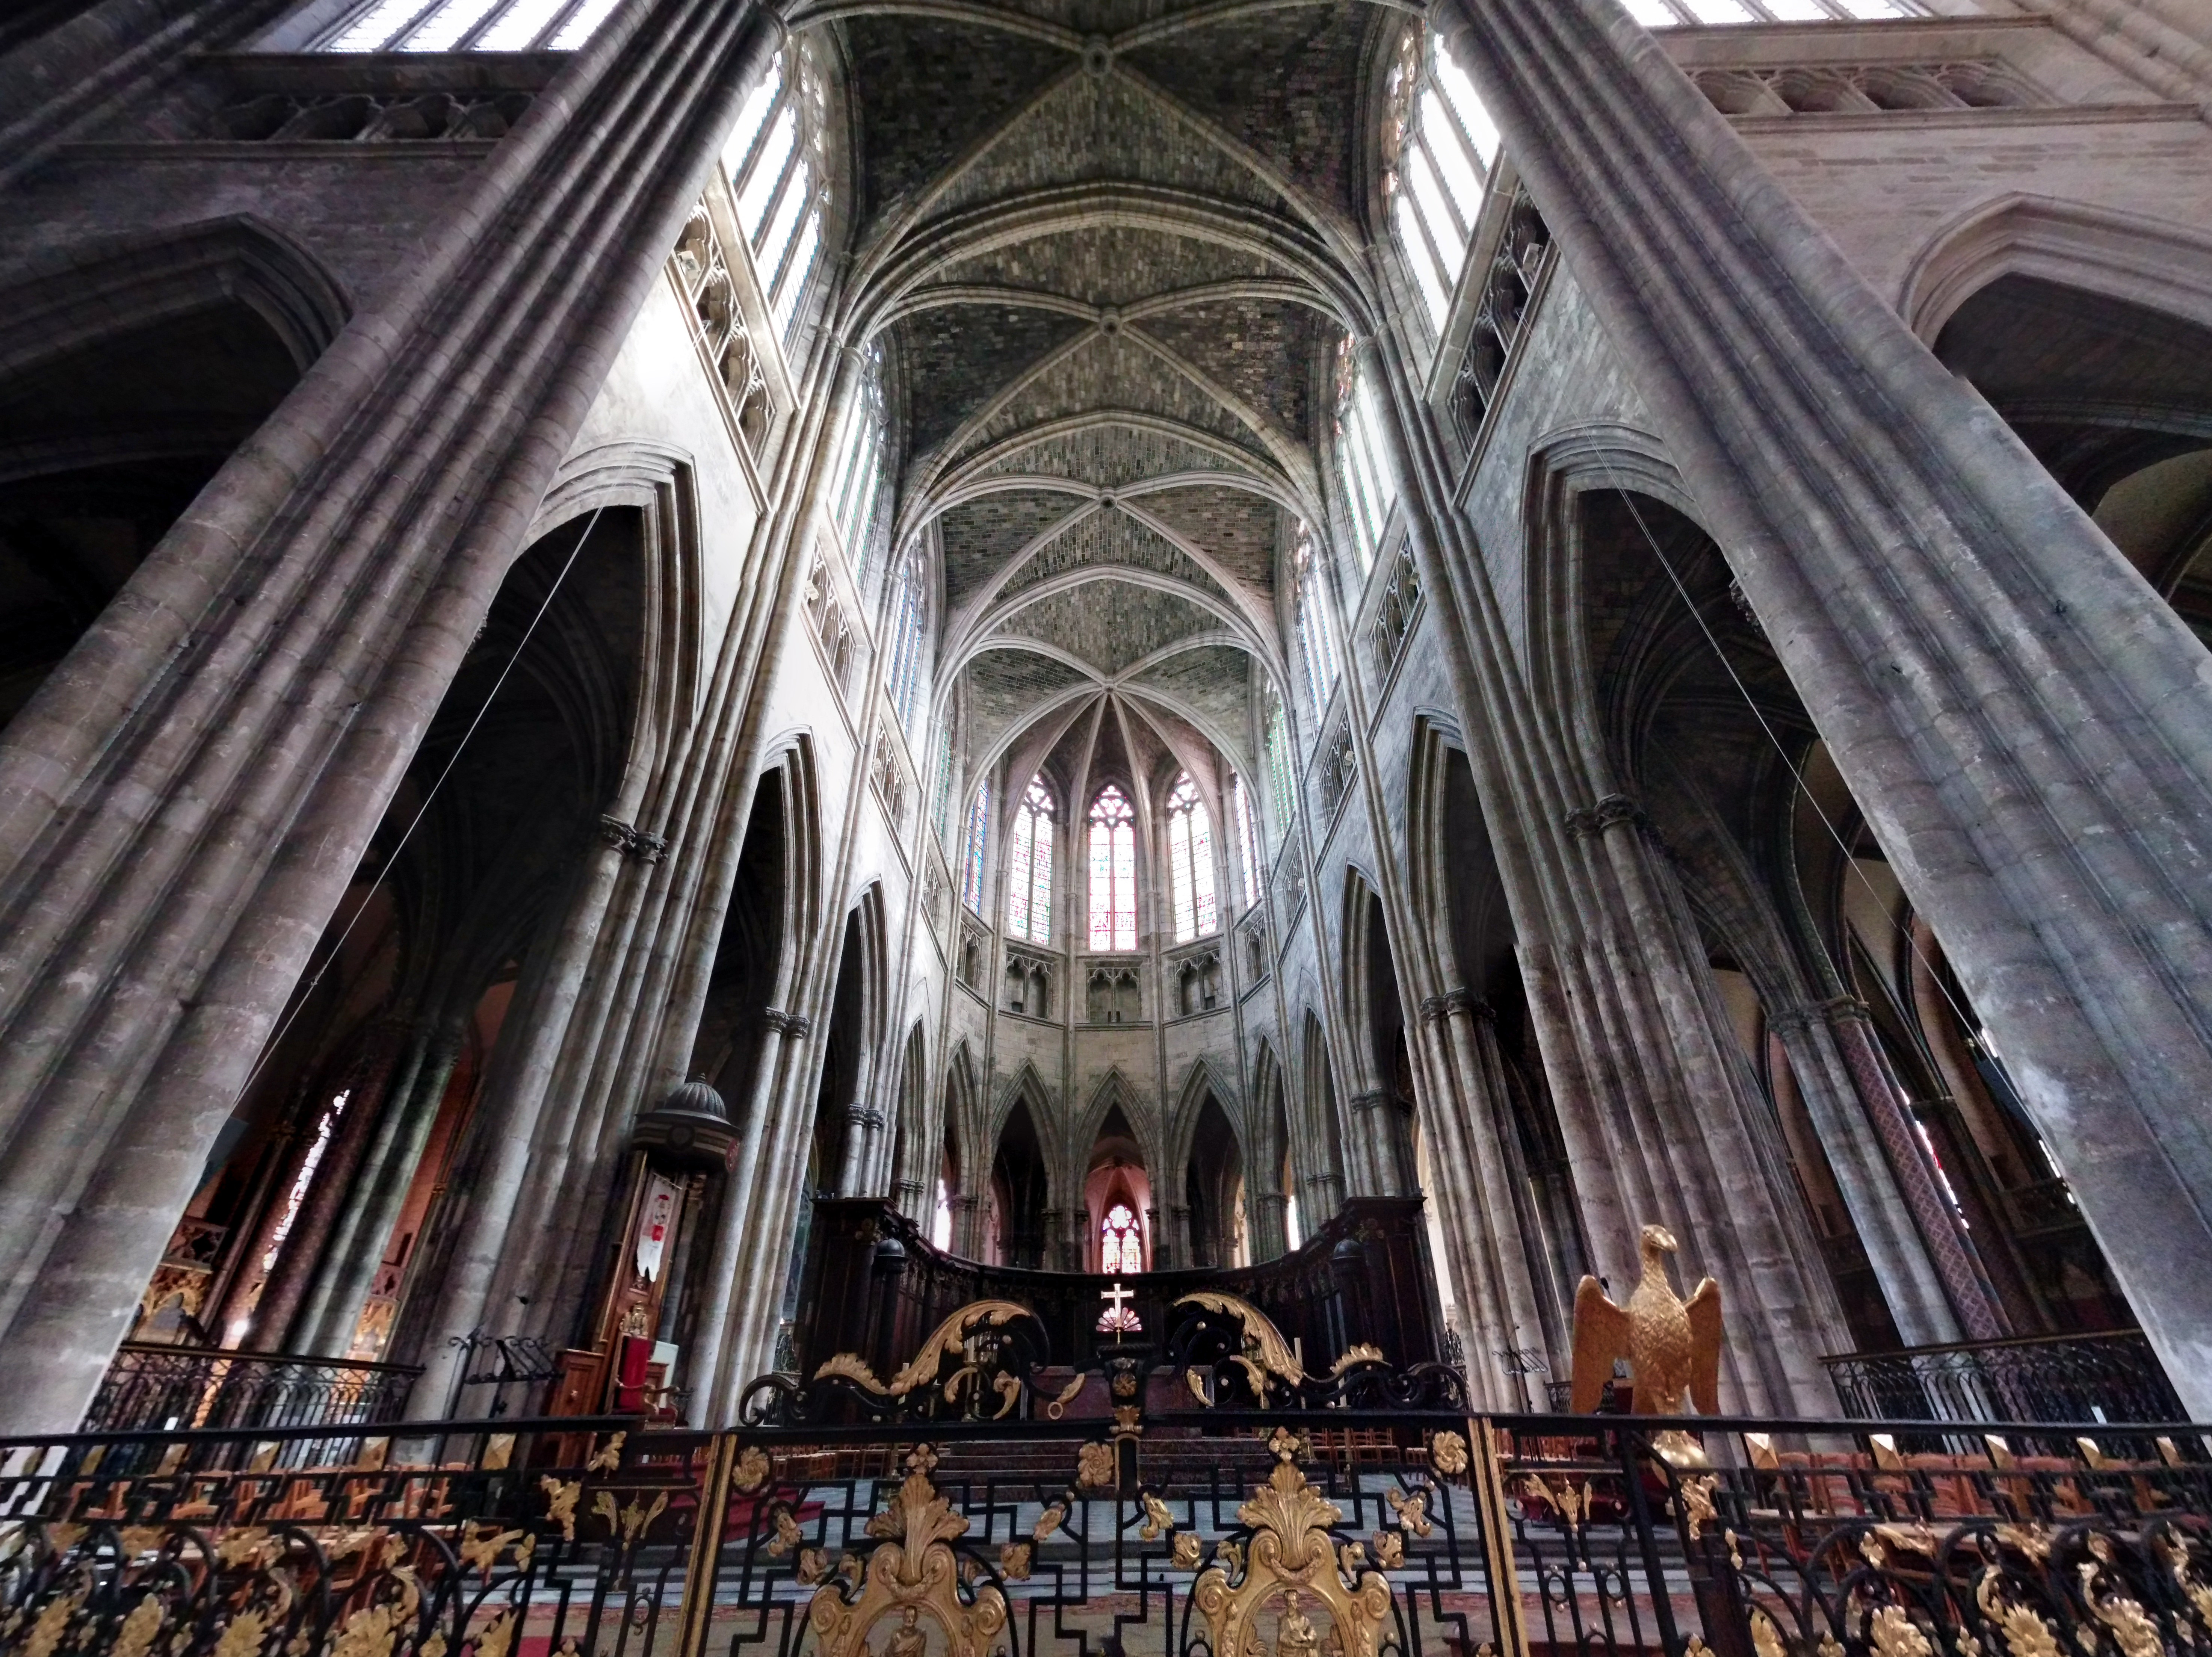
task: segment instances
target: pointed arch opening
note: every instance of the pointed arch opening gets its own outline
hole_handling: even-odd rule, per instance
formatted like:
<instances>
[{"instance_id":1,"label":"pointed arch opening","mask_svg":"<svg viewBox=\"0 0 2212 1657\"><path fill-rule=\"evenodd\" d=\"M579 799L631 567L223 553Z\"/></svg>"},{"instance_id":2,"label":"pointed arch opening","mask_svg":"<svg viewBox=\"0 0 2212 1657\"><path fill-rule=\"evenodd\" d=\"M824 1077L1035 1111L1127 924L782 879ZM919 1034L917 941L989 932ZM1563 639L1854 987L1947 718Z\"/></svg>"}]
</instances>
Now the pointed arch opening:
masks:
<instances>
[{"instance_id":1,"label":"pointed arch opening","mask_svg":"<svg viewBox=\"0 0 2212 1657\"><path fill-rule=\"evenodd\" d=\"M986 1206L982 1254L986 1263L1038 1270L1045 1265L1048 1181L1042 1147L1027 1099L1017 1100L1002 1129L993 1165Z\"/></svg>"},{"instance_id":2,"label":"pointed arch opening","mask_svg":"<svg viewBox=\"0 0 2212 1657\"><path fill-rule=\"evenodd\" d=\"M1243 1147L1226 1112L1209 1088L1200 1109L1185 1172L1185 1191L1193 1265L1211 1268L1240 1267L1252 1263L1253 1252Z\"/></svg>"}]
</instances>

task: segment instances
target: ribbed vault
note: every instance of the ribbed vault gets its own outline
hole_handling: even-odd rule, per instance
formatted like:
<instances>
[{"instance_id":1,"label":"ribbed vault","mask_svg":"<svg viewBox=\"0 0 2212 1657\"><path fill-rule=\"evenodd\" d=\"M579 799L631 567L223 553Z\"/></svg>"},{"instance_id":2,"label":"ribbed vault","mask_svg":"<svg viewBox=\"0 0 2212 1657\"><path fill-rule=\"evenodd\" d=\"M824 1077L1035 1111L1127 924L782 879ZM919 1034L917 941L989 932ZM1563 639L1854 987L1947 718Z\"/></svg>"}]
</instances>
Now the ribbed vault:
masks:
<instances>
[{"instance_id":1,"label":"ribbed vault","mask_svg":"<svg viewBox=\"0 0 2212 1657\"><path fill-rule=\"evenodd\" d=\"M1164 5L1158 0L896 0L795 6L792 26L830 32L845 69L860 211L840 332L880 345L898 395L896 543L933 554L940 582L938 703L963 708L965 765L1054 763L1070 785L1110 752L1120 767L1169 757L1211 771L1211 749L1249 764L1254 688L1284 675L1277 572L1299 519L1322 515L1316 443L1339 340L1364 314L1361 110L1398 20L1377 5L1260 3Z\"/></svg>"}]
</instances>

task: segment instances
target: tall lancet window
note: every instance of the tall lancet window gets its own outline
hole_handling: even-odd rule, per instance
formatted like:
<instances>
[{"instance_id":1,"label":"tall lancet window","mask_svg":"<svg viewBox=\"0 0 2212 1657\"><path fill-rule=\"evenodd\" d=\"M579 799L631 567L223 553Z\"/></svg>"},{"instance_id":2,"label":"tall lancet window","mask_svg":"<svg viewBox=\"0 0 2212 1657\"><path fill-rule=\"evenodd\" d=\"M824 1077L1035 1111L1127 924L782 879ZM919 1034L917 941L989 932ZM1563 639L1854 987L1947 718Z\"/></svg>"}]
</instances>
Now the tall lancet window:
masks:
<instances>
[{"instance_id":1,"label":"tall lancet window","mask_svg":"<svg viewBox=\"0 0 2212 1657\"><path fill-rule=\"evenodd\" d=\"M1363 575L1371 565L1395 496L1380 461L1371 393L1347 338L1340 347L1337 363L1337 390L1333 441L1339 479ZM1302 524L1301 541L1308 538Z\"/></svg>"},{"instance_id":2,"label":"tall lancet window","mask_svg":"<svg viewBox=\"0 0 2212 1657\"><path fill-rule=\"evenodd\" d=\"M1443 327L1499 143L1499 134L1466 74L1427 30L1409 30L1389 76L1394 107L1403 112L1387 131L1385 143L1395 150L1383 178L1394 230L1437 329Z\"/></svg>"},{"instance_id":3,"label":"tall lancet window","mask_svg":"<svg viewBox=\"0 0 2212 1657\"><path fill-rule=\"evenodd\" d=\"M370 0L321 36L316 49L341 52L571 50L584 45L612 10L617 0Z\"/></svg>"},{"instance_id":4,"label":"tall lancet window","mask_svg":"<svg viewBox=\"0 0 2212 1657\"><path fill-rule=\"evenodd\" d=\"M927 602L922 557L918 548L909 552L901 567L892 615L893 663L887 687L900 723L911 735L913 714L921 676Z\"/></svg>"},{"instance_id":5,"label":"tall lancet window","mask_svg":"<svg viewBox=\"0 0 2212 1657\"><path fill-rule=\"evenodd\" d=\"M963 899L968 907L981 915L989 818L989 785L988 781L978 786L968 818L963 880Z\"/></svg>"},{"instance_id":6,"label":"tall lancet window","mask_svg":"<svg viewBox=\"0 0 2212 1657\"><path fill-rule=\"evenodd\" d=\"M857 586L865 587L880 499L884 493L883 475L887 420L880 377L880 347L872 345L862 385L849 415L833 464L830 499L831 513Z\"/></svg>"},{"instance_id":7,"label":"tall lancet window","mask_svg":"<svg viewBox=\"0 0 2212 1657\"><path fill-rule=\"evenodd\" d=\"M1293 552L1295 623L1306 688L1316 730L1333 694L1340 673L1335 642L1328 613L1314 539L1306 524L1299 522Z\"/></svg>"},{"instance_id":8,"label":"tall lancet window","mask_svg":"<svg viewBox=\"0 0 2212 1657\"><path fill-rule=\"evenodd\" d=\"M1089 814L1089 947L1095 951L1132 951L1137 947L1135 888L1134 813L1127 797L1109 783L1097 795Z\"/></svg>"},{"instance_id":9,"label":"tall lancet window","mask_svg":"<svg viewBox=\"0 0 2212 1657\"><path fill-rule=\"evenodd\" d=\"M820 186L820 96L806 73L792 74L794 53L780 51L744 106L722 154L738 215L776 328L787 339L805 289L818 262L823 231L823 192Z\"/></svg>"},{"instance_id":10,"label":"tall lancet window","mask_svg":"<svg viewBox=\"0 0 2212 1657\"><path fill-rule=\"evenodd\" d=\"M1271 691L1268 698L1264 740L1269 775L1270 792L1279 839L1288 837L1292 823L1292 793L1289 733L1282 701Z\"/></svg>"},{"instance_id":11,"label":"tall lancet window","mask_svg":"<svg viewBox=\"0 0 2212 1657\"><path fill-rule=\"evenodd\" d=\"M1626 9L1636 20L1653 28L1685 25L1722 25L1778 21L1874 20L1930 15L1920 0L1626 0Z\"/></svg>"},{"instance_id":12,"label":"tall lancet window","mask_svg":"<svg viewBox=\"0 0 2212 1657\"><path fill-rule=\"evenodd\" d=\"M1007 932L1010 936L1046 944L1051 941L1054 814L1051 797L1040 781L1032 781L1016 812L1007 875Z\"/></svg>"},{"instance_id":13,"label":"tall lancet window","mask_svg":"<svg viewBox=\"0 0 2212 1657\"><path fill-rule=\"evenodd\" d=\"M1187 773L1180 776L1167 804L1171 893L1174 909L1176 941L1179 943L1214 932L1218 926L1215 874L1209 816L1192 779Z\"/></svg>"},{"instance_id":14,"label":"tall lancet window","mask_svg":"<svg viewBox=\"0 0 2212 1657\"><path fill-rule=\"evenodd\" d=\"M1244 901L1247 906L1259 900L1263 887L1259 835L1255 817L1249 797L1240 775L1232 774L1231 783L1231 807L1242 862Z\"/></svg>"}]
</instances>

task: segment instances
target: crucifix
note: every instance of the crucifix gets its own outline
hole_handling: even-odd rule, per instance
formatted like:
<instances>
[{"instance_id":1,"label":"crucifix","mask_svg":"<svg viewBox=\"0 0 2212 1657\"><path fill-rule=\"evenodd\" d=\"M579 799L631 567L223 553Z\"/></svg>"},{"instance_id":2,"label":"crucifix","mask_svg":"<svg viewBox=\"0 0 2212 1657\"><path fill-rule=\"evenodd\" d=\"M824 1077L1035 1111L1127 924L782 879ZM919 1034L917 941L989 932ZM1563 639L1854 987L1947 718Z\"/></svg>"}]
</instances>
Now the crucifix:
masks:
<instances>
[{"instance_id":1,"label":"crucifix","mask_svg":"<svg viewBox=\"0 0 2212 1657\"><path fill-rule=\"evenodd\" d=\"M1101 1298L1109 1303L1109 1319L1115 1329L1116 1345L1121 1344L1127 1319L1124 1315L1125 1304L1134 1296L1117 1279L1109 1289L1101 1291Z\"/></svg>"}]
</instances>

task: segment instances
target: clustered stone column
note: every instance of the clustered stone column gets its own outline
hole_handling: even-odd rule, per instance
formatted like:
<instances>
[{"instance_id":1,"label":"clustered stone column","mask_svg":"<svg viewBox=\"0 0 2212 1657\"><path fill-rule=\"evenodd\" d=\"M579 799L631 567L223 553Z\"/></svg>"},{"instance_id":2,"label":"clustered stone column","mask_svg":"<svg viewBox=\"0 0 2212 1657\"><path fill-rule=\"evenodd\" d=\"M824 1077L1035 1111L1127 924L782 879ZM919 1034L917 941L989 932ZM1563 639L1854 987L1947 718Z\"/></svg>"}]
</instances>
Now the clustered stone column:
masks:
<instances>
[{"instance_id":1,"label":"clustered stone column","mask_svg":"<svg viewBox=\"0 0 2212 1657\"><path fill-rule=\"evenodd\" d=\"M1724 555L1913 902L1944 939L1977 1010L1994 1031L2116 1274L2191 1410L2212 1410L2212 1131L2202 1110L2212 1078L2212 685L2188 630L1973 391L1943 370L1617 0L1454 0L1478 86L1571 270L1628 366Z\"/></svg>"},{"instance_id":2,"label":"clustered stone column","mask_svg":"<svg viewBox=\"0 0 2212 1657\"><path fill-rule=\"evenodd\" d=\"M627 330L696 197L754 68L775 45L775 25L747 0L658 0L627 9L569 63L483 168L472 193L386 292L374 295L261 430L234 454L0 740L0 1248L6 1267L0 1378L24 1430L64 1430L76 1422L200 1173L206 1153L414 753Z\"/></svg>"}]
</instances>

